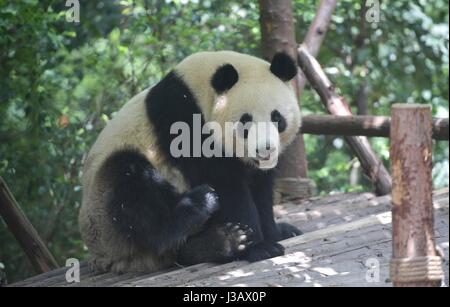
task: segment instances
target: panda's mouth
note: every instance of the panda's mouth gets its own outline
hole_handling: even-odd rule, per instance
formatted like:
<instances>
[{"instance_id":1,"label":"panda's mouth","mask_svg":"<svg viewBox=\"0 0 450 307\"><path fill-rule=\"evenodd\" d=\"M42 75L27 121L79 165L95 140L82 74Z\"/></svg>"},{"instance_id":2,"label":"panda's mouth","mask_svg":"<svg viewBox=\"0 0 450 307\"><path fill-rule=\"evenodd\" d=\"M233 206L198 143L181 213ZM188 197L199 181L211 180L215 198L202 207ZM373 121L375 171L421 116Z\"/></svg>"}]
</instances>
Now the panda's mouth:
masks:
<instances>
[{"instance_id":1,"label":"panda's mouth","mask_svg":"<svg viewBox=\"0 0 450 307\"><path fill-rule=\"evenodd\" d=\"M271 159L271 155L263 156L257 155L257 158L254 158L254 160L259 162L262 161L269 161Z\"/></svg>"},{"instance_id":2,"label":"panda's mouth","mask_svg":"<svg viewBox=\"0 0 450 307\"><path fill-rule=\"evenodd\" d=\"M250 159L251 165L252 163L255 167L259 168L260 164L260 161L259 160L255 158L252 158Z\"/></svg>"},{"instance_id":3,"label":"panda's mouth","mask_svg":"<svg viewBox=\"0 0 450 307\"><path fill-rule=\"evenodd\" d=\"M265 170L273 169L277 164L277 161L273 161L272 159L266 159L262 160L254 158L252 158L248 160L250 164L251 165L256 168L258 169Z\"/></svg>"},{"instance_id":4,"label":"panda's mouth","mask_svg":"<svg viewBox=\"0 0 450 307\"><path fill-rule=\"evenodd\" d=\"M274 163L269 163L274 160L274 157L272 155L262 156L258 156L258 154L256 158L251 158L250 160L256 167L260 168L263 166L267 167L267 165L271 165ZM275 164L276 166L276 163Z\"/></svg>"}]
</instances>

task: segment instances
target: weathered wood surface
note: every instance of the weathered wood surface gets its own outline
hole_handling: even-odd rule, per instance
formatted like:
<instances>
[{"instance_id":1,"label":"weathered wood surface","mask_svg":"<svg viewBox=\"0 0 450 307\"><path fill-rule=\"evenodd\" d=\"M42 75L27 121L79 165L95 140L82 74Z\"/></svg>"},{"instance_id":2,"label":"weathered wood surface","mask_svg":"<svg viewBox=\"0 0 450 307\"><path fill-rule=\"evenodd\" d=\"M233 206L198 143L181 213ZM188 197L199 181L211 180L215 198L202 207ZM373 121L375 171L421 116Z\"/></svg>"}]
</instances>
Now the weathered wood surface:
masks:
<instances>
[{"instance_id":1,"label":"weathered wood surface","mask_svg":"<svg viewBox=\"0 0 450 307\"><path fill-rule=\"evenodd\" d=\"M389 196L377 197L370 193L351 193L312 198L298 202L286 203L275 207L276 218L280 221L289 221L302 229L306 234L281 242L286 248L286 255L255 263L236 262L220 265L205 263L183 268L178 268L151 274L131 274L117 275L109 273L99 274L93 273L85 263L81 265L81 282L76 284L66 284L65 279L65 268L34 277L13 286L110 286L133 287L156 286L307 286L392 286L389 277L389 262L391 255L391 200ZM445 253L444 269L448 286L449 190L447 188L433 192L433 199L435 210L435 224L436 242ZM367 282L365 277L368 270L365 263L369 258L379 262L380 268L379 282Z\"/></svg>"},{"instance_id":2,"label":"weathered wood surface","mask_svg":"<svg viewBox=\"0 0 450 307\"><path fill-rule=\"evenodd\" d=\"M392 129L390 135L390 155L393 183L392 193L393 231L393 257L391 263L391 277L395 286L439 286L442 274L438 273L440 269L434 269L434 262L440 262L437 257L436 244L434 238L434 225L432 199L432 132L431 109L430 105L410 104L394 104L391 109L392 117ZM410 275L413 268L417 273ZM404 271L405 261L408 272ZM417 262L411 262L413 258Z\"/></svg>"}]
</instances>

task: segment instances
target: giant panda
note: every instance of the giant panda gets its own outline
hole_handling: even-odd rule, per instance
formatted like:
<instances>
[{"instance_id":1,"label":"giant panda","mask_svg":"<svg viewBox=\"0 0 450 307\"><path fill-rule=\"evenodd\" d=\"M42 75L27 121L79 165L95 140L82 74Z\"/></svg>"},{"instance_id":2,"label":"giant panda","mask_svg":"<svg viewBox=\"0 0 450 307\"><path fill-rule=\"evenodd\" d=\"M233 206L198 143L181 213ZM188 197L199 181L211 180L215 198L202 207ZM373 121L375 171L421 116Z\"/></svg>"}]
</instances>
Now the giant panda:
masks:
<instances>
[{"instance_id":1,"label":"giant panda","mask_svg":"<svg viewBox=\"0 0 450 307\"><path fill-rule=\"evenodd\" d=\"M278 241L301 233L292 224L275 224L273 212L273 168L279 155L294 138L300 127L300 112L291 82L297 72L295 62L284 53L277 53L270 63L255 57L230 51L196 53L186 58L157 84L135 96L109 121L88 153L83 170L83 198L79 221L82 237L89 251L91 262L97 270L123 272L138 271L151 272L177 264L188 265L203 262L227 262L235 259L257 261L285 254ZM214 145L236 145L220 156L174 156L171 152L171 143L178 137L171 127L178 122L186 123L189 128L195 128L195 115L205 124L213 122L225 129L226 123L245 123L246 130L214 136ZM256 155L237 156L233 150L238 143L250 147L250 142L256 150ZM248 136L257 123L267 123L266 133L257 133L251 140ZM267 167L268 154L275 163Z\"/></svg>"}]
</instances>

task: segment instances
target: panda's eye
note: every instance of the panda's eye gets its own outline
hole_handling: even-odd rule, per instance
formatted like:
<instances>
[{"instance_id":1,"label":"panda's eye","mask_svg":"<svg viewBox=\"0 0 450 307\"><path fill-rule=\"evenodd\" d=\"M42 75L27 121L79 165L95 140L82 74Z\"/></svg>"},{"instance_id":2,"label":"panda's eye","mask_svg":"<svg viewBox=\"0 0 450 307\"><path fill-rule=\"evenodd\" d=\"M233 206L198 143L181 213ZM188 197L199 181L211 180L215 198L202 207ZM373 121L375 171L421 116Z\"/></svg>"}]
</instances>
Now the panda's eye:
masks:
<instances>
[{"instance_id":1,"label":"panda's eye","mask_svg":"<svg viewBox=\"0 0 450 307\"><path fill-rule=\"evenodd\" d=\"M246 124L251 123L253 119L251 114L245 113L241 116L241 117L239 121L242 125L241 129L239 129L239 134L245 139L249 138L248 137L248 129L251 127L246 127Z\"/></svg>"},{"instance_id":2,"label":"panda's eye","mask_svg":"<svg viewBox=\"0 0 450 307\"><path fill-rule=\"evenodd\" d=\"M275 123L277 123L278 130L281 134L285 130L287 126L285 118L280 114L278 110L274 110L271 114L271 121Z\"/></svg>"}]
</instances>

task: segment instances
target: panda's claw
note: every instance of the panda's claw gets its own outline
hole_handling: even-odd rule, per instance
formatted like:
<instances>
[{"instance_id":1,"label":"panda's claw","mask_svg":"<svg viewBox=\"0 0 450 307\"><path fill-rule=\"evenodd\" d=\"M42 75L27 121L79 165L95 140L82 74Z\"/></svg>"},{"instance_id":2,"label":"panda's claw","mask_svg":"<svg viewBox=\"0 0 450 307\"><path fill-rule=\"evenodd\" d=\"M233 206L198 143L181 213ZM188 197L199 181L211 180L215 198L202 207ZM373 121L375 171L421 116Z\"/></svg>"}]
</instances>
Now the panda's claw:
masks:
<instances>
[{"instance_id":1,"label":"panda's claw","mask_svg":"<svg viewBox=\"0 0 450 307\"><path fill-rule=\"evenodd\" d=\"M217 228L217 232L220 237L220 241L223 243L221 253L223 257L228 258L236 258L237 254L242 252L246 250L251 244L249 240L250 235L249 228L246 226L230 223L224 225Z\"/></svg>"}]
</instances>

